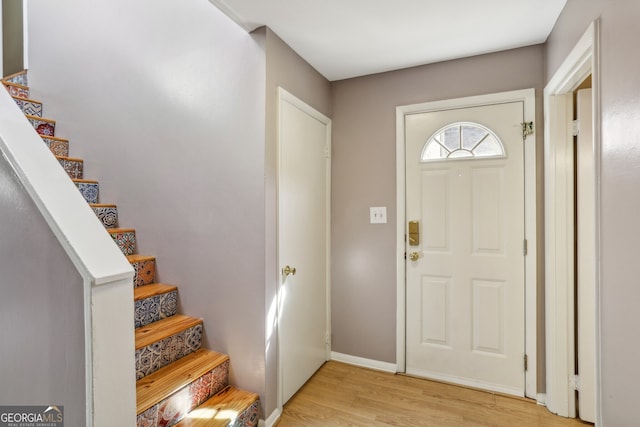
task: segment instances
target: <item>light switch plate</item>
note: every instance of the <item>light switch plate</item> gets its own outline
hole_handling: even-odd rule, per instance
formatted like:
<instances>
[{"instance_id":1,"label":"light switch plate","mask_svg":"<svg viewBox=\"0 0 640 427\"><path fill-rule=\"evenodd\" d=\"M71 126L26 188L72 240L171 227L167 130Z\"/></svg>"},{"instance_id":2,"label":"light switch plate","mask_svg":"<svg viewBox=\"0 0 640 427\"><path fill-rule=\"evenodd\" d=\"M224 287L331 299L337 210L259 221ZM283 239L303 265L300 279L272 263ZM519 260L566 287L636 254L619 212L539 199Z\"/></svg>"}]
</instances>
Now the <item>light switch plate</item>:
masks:
<instances>
[{"instance_id":1,"label":"light switch plate","mask_svg":"<svg viewBox=\"0 0 640 427\"><path fill-rule=\"evenodd\" d=\"M387 211L386 207L370 207L370 223L374 224L387 223Z\"/></svg>"}]
</instances>

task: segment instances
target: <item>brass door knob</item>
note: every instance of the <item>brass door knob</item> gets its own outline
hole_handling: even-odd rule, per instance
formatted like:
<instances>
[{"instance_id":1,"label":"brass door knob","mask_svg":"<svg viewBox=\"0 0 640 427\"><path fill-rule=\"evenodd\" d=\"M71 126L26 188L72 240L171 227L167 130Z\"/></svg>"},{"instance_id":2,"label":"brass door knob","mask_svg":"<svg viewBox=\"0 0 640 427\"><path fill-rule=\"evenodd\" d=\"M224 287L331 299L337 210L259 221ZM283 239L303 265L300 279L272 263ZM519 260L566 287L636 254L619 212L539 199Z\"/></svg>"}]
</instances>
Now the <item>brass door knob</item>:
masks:
<instances>
[{"instance_id":1,"label":"brass door knob","mask_svg":"<svg viewBox=\"0 0 640 427\"><path fill-rule=\"evenodd\" d=\"M417 261L420 257L420 253L414 251L409 254L409 259L412 261Z\"/></svg>"},{"instance_id":2,"label":"brass door knob","mask_svg":"<svg viewBox=\"0 0 640 427\"><path fill-rule=\"evenodd\" d=\"M295 267L291 267L288 265L282 269L282 274L285 278L289 275L295 275L296 273L296 269Z\"/></svg>"}]
</instances>

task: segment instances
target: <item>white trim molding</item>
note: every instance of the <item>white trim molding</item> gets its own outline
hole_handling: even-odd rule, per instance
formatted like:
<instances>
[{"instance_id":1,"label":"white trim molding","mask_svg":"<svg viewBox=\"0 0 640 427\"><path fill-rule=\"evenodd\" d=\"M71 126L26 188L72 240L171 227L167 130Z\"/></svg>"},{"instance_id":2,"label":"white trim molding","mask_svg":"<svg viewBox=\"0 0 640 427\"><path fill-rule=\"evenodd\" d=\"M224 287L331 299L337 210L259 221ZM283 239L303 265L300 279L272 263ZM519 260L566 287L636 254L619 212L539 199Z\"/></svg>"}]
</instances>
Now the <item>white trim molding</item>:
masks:
<instances>
[{"instance_id":1,"label":"white trim molding","mask_svg":"<svg viewBox=\"0 0 640 427\"><path fill-rule=\"evenodd\" d=\"M259 424L258 422L259 427L272 427L276 425L280 418L282 414L282 412L281 408L276 408L266 420L259 420Z\"/></svg>"},{"instance_id":2,"label":"white trim molding","mask_svg":"<svg viewBox=\"0 0 640 427\"><path fill-rule=\"evenodd\" d=\"M596 425L602 425L601 413L600 333L600 222L601 130L599 56L599 21L593 21L544 89L545 138L545 264L546 380L546 405L552 413L573 418L576 413L575 394L569 380L575 373L575 349L573 344L576 325L574 319L574 275L575 255L573 250L574 228L573 212L574 208L573 191L574 172L573 157L573 139L567 124L573 119L572 106L572 93L588 76L592 76L593 126L593 150L596 178L594 184L596 237L595 241L596 301Z\"/></svg>"},{"instance_id":3,"label":"white trim molding","mask_svg":"<svg viewBox=\"0 0 640 427\"><path fill-rule=\"evenodd\" d=\"M542 406L546 406L546 393L538 393L536 398L536 402L537 404Z\"/></svg>"},{"instance_id":4,"label":"white trim molding","mask_svg":"<svg viewBox=\"0 0 640 427\"><path fill-rule=\"evenodd\" d=\"M335 352L331 352L331 360L332 360L352 365L391 373L397 373L397 365L392 363L374 360Z\"/></svg>"},{"instance_id":5,"label":"white trim molding","mask_svg":"<svg viewBox=\"0 0 640 427\"><path fill-rule=\"evenodd\" d=\"M406 315L405 236L406 199L405 190L405 116L414 113L480 106L508 102L524 102L524 122L535 122L535 89L530 89L519 90L401 106L396 107L396 174L397 214L396 237L397 325L397 367L399 372L406 372ZM528 369L525 373L525 396L536 399L537 395L537 308L538 304L537 297L537 268L538 264L537 253L536 153L535 142L535 134L526 139L524 148L525 160L525 237L528 246L525 261L525 353L528 358Z\"/></svg>"},{"instance_id":6,"label":"white trim molding","mask_svg":"<svg viewBox=\"0 0 640 427\"><path fill-rule=\"evenodd\" d=\"M226 2L223 0L209 0L212 4L238 25L249 33L260 26L257 24L246 21L241 15Z\"/></svg>"}]
</instances>

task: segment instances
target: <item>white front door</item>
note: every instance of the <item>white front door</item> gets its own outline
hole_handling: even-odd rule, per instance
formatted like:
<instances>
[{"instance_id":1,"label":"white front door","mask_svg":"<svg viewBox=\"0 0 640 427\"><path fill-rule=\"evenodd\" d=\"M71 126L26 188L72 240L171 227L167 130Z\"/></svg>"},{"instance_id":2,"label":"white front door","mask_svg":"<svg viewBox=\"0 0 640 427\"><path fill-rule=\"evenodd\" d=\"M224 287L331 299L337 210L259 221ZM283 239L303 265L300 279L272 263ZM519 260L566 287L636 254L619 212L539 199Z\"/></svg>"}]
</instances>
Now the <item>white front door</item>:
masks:
<instances>
[{"instance_id":1,"label":"white front door","mask_svg":"<svg viewBox=\"0 0 640 427\"><path fill-rule=\"evenodd\" d=\"M279 357L281 404L286 403L291 397L315 372L329 357L328 303L329 193L330 189L329 170L330 120L301 101L281 89L279 93L278 184L278 256L280 267L278 300L279 298Z\"/></svg>"},{"instance_id":2,"label":"white front door","mask_svg":"<svg viewBox=\"0 0 640 427\"><path fill-rule=\"evenodd\" d=\"M409 114L405 116L406 190L406 221L418 221L418 243L406 236L406 372L412 374L522 396L525 392L525 270L523 247L525 232L524 197L524 162L522 128L524 105L519 101L482 106ZM434 134L433 144L425 146Z\"/></svg>"}]
</instances>

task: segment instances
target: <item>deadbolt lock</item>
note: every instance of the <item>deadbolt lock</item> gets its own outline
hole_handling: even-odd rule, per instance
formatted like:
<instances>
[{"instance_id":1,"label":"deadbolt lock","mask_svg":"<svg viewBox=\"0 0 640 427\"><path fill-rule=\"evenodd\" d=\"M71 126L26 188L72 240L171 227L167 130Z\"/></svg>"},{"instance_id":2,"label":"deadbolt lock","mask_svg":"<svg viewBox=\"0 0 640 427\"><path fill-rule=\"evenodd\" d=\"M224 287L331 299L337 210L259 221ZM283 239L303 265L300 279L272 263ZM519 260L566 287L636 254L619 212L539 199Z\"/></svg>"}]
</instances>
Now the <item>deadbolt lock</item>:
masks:
<instances>
[{"instance_id":1,"label":"deadbolt lock","mask_svg":"<svg viewBox=\"0 0 640 427\"><path fill-rule=\"evenodd\" d=\"M409 221L408 226L408 235L409 245L412 246L418 246L420 243L419 221Z\"/></svg>"}]
</instances>

